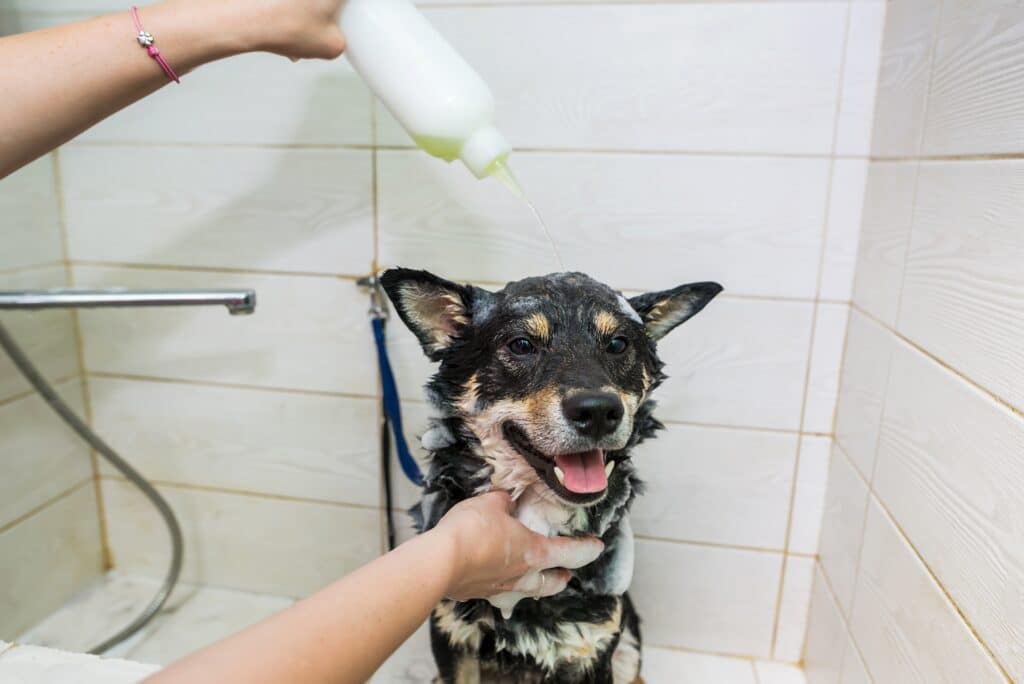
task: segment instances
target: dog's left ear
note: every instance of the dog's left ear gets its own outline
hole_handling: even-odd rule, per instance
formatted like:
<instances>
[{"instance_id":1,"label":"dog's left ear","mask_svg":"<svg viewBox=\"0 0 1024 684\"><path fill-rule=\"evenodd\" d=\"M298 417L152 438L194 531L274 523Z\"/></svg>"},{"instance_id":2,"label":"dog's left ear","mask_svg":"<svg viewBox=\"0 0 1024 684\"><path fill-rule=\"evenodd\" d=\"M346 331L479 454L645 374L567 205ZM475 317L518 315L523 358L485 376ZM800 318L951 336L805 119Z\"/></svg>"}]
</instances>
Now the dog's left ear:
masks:
<instances>
[{"instance_id":1,"label":"dog's left ear","mask_svg":"<svg viewBox=\"0 0 1024 684\"><path fill-rule=\"evenodd\" d=\"M629 299L629 303L640 315L644 323L649 337L653 340L659 340L675 328L699 312L716 296L723 290L723 286L713 282L702 282L683 285L670 290L643 294Z\"/></svg>"},{"instance_id":2,"label":"dog's left ear","mask_svg":"<svg viewBox=\"0 0 1024 684\"><path fill-rule=\"evenodd\" d=\"M490 294L478 288L460 285L441 278L426 271L398 268L386 271L381 277L381 283L403 321L419 340L427 356L437 362L470 323L474 301Z\"/></svg>"}]
</instances>

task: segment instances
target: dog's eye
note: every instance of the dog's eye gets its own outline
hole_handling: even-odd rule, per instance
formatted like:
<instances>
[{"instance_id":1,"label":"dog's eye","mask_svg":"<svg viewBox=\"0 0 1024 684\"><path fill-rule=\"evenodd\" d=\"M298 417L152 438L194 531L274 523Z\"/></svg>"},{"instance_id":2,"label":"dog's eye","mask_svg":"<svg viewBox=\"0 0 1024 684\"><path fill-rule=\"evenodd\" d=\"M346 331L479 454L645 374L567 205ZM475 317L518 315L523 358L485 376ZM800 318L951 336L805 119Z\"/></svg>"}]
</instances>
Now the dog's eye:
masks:
<instances>
[{"instance_id":1,"label":"dog's eye","mask_svg":"<svg viewBox=\"0 0 1024 684\"><path fill-rule=\"evenodd\" d=\"M530 340L526 338L516 338L509 343L508 347L513 354L520 356L529 355L536 352L536 348Z\"/></svg>"},{"instance_id":2,"label":"dog's eye","mask_svg":"<svg viewBox=\"0 0 1024 684\"><path fill-rule=\"evenodd\" d=\"M623 336L615 336L609 343L606 349L608 353L617 355L625 352L628 347L629 343L627 338Z\"/></svg>"}]
</instances>

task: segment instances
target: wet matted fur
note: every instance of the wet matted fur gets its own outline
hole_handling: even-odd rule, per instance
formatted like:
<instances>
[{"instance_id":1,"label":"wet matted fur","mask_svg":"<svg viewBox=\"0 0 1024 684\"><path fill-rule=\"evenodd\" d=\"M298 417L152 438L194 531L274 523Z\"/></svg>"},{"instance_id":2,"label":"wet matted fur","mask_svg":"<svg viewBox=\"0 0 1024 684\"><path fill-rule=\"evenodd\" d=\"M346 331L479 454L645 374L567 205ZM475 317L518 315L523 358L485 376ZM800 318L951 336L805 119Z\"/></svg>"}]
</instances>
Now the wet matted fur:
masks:
<instances>
[{"instance_id":1,"label":"wet matted fur","mask_svg":"<svg viewBox=\"0 0 1024 684\"><path fill-rule=\"evenodd\" d=\"M419 339L427 356L441 365L426 387L436 413L422 440L431 457L422 500L411 511L419 531L429 530L457 502L493 488L510 491L517 502L517 517L535 531L550 535L596 535L605 542L605 551L595 562L575 572L568 588L553 597L518 601L508 618L488 601L442 602L431 616L431 640L442 683L451 684L484 682L629 684L639 679L641 644L639 619L628 594L633 568L633 537L628 514L633 498L643 490L632 459L632 449L663 426L652 416L651 392L665 379L656 341L698 312L723 289L717 283L693 283L628 299L582 273L562 273L516 281L497 292L456 284L423 271L396 269L384 273L383 284L400 317Z\"/></svg>"}]
</instances>

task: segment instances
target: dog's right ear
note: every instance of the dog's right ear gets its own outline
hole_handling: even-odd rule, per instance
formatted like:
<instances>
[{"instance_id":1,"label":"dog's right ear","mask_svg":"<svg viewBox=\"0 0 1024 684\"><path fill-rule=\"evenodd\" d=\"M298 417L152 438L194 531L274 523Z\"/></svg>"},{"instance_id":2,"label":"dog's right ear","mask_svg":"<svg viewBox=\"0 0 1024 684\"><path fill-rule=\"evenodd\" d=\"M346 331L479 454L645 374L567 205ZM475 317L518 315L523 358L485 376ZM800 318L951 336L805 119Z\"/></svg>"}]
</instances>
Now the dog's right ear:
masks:
<instances>
[{"instance_id":1,"label":"dog's right ear","mask_svg":"<svg viewBox=\"0 0 1024 684\"><path fill-rule=\"evenodd\" d=\"M381 283L402 320L419 340L427 356L437 362L471 322L473 300L482 290L450 282L426 271L398 268L386 271L381 277Z\"/></svg>"}]
</instances>

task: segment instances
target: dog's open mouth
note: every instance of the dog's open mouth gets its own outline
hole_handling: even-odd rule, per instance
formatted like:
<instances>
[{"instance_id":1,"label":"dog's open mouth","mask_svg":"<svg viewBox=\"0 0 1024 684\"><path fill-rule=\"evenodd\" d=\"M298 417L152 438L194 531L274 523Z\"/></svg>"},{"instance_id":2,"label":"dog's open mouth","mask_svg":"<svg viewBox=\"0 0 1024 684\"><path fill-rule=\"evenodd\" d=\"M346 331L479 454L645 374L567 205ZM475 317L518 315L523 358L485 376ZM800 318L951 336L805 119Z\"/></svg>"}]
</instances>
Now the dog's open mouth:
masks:
<instances>
[{"instance_id":1,"label":"dog's open mouth","mask_svg":"<svg viewBox=\"0 0 1024 684\"><path fill-rule=\"evenodd\" d=\"M605 453L601 448L580 452L547 456L534 447L523 430L510 421L503 426L504 436L512 445L537 472L545 483L561 497L573 503L584 504L596 502L603 497L608 486L608 477L614 467L614 462L605 463Z\"/></svg>"}]
</instances>

